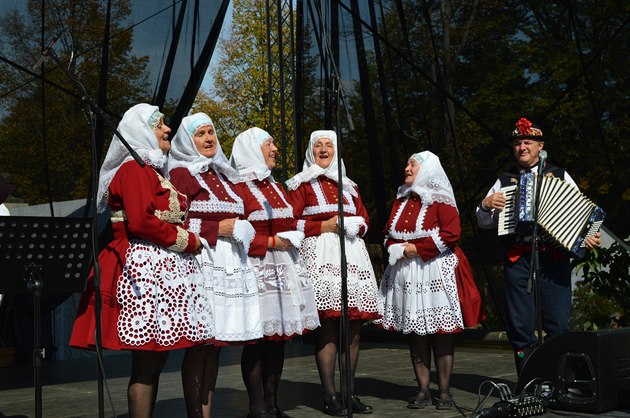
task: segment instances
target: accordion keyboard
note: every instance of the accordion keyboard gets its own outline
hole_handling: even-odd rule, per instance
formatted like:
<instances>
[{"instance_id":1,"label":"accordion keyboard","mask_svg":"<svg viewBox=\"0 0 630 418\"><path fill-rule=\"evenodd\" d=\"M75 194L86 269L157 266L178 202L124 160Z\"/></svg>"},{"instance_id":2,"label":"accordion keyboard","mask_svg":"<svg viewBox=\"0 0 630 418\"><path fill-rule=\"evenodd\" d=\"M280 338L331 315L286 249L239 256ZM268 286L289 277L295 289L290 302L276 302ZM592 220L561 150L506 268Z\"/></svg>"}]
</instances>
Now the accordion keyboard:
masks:
<instances>
[{"instance_id":1,"label":"accordion keyboard","mask_svg":"<svg viewBox=\"0 0 630 418\"><path fill-rule=\"evenodd\" d=\"M503 210L499 212L498 219L498 235L501 236L515 233L518 219L517 216L517 212L515 207L517 200L517 185L512 185L499 189L504 194L505 200L505 206Z\"/></svg>"}]
</instances>

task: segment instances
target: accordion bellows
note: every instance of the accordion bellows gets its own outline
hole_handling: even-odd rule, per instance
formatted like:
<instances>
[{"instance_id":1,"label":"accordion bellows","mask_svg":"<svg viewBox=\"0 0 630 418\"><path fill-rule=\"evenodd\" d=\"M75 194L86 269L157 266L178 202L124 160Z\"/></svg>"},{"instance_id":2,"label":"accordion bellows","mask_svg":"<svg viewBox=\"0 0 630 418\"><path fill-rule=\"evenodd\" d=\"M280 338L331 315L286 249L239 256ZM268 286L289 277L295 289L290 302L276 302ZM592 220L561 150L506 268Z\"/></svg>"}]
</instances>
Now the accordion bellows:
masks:
<instances>
[{"instance_id":1,"label":"accordion bellows","mask_svg":"<svg viewBox=\"0 0 630 418\"><path fill-rule=\"evenodd\" d=\"M573 257L583 258L586 250L585 238L597 234L606 216L605 212L584 195L574 186L557 177L543 176L541 180L539 203L538 223L546 240L562 247ZM531 230L535 213L534 206L537 183L537 177L532 172L521 174L518 184L501 188L506 197L506 207L499 213L498 226L498 236L518 233L526 233Z\"/></svg>"}]
</instances>

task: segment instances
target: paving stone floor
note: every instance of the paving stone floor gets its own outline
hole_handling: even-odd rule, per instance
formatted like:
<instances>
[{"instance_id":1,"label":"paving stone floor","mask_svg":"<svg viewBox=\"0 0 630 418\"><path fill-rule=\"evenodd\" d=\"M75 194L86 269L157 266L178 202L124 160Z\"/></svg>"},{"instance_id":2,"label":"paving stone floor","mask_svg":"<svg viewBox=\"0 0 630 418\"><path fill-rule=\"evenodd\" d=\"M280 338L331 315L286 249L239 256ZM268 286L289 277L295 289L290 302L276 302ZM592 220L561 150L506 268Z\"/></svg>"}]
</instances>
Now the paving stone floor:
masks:
<instances>
[{"instance_id":1,"label":"paving stone floor","mask_svg":"<svg viewBox=\"0 0 630 418\"><path fill-rule=\"evenodd\" d=\"M365 403L374 406L372 417L411 417L442 418L471 416L478 403L493 387L492 383L504 383L513 389L516 383L512 353L504 344L457 344L451 390L460 410L438 411L432 406L422 410L406 409L406 399L414 393L415 382L405 341L393 341L366 338L362 345L356 380L356 394ZM48 418L82 418L99 416L95 358L48 362L41 368L42 384L42 416ZM280 404L287 414L295 418L326 417L321 412L321 391L313 354L313 346L300 340L287 344L285 365L280 388ZM245 417L247 412L247 395L240 376L240 347L225 347L221 354L221 363L213 409L213 418ZM19 364L0 369L0 417L35 417L35 398L33 384L33 367L29 364ZM104 394L104 416L127 418L126 394L130 357L126 352L104 355L104 368L107 379ZM161 378L155 418L172 418L185 417L185 409L179 371L183 352L172 352ZM585 417L630 418L630 409L621 409L598 414L564 411L546 411L544 417ZM499 398L495 389L483 407L491 407ZM433 376L431 390L437 396L437 387Z\"/></svg>"}]
</instances>

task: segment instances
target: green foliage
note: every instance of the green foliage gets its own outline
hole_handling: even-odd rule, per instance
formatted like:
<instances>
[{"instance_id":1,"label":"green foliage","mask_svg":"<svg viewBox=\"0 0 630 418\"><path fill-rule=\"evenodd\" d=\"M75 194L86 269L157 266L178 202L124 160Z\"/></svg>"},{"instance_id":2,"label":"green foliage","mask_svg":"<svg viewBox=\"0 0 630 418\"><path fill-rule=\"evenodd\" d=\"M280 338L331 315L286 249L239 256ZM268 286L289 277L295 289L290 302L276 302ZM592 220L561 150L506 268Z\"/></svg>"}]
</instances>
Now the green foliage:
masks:
<instances>
[{"instance_id":1,"label":"green foliage","mask_svg":"<svg viewBox=\"0 0 630 418\"><path fill-rule=\"evenodd\" d=\"M0 92L5 93L1 102L0 139L0 169L10 174L17 190L12 194L30 204L46 203L49 199L57 201L84 198L87 194L91 171L91 132L86 106L82 104L76 87L53 60L47 60L44 65L46 79L51 83L42 83L21 70L9 65L0 65ZM95 101L98 97L99 71L101 63L101 45L104 31L106 2L94 0L64 0L56 3L54 19L48 19L45 34L56 33L62 25L71 36L74 58L69 69ZM122 27L130 13L129 0L113 1L111 34L108 68L107 109L111 114L120 115L133 103L147 100L147 57L138 57L131 54L133 32ZM29 0L29 7L25 16L16 11L7 13L0 22L3 35L0 39L0 53L18 63L35 61L29 51L39 51L39 34L41 30L41 5L50 6L45 2ZM70 56L61 51L56 53L63 64L68 65ZM105 150L113 134L107 129Z\"/></svg>"},{"instance_id":2,"label":"green foliage","mask_svg":"<svg viewBox=\"0 0 630 418\"><path fill-rule=\"evenodd\" d=\"M573 293L572 308L569 324L569 329L577 331L584 331L604 329L614 327L620 325L627 325L627 319L621 317L622 308L613 298L607 297L595 291L592 283L584 282L578 282Z\"/></svg>"},{"instance_id":3,"label":"green foliage","mask_svg":"<svg viewBox=\"0 0 630 418\"><path fill-rule=\"evenodd\" d=\"M574 310L578 312L575 317L585 320L585 326L601 327L603 321L610 320L611 315L617 314L621 317L616 321L626 326L630 312L630 253L627 249L627 244L630 243L630 238L625 238L626 246L616 242L608 248L599 248L589 252L585 258L580 260L574 260L572 264L576 271L582 275L585 281L579 282L574 297Z\"/></svg>"}]
</instances>

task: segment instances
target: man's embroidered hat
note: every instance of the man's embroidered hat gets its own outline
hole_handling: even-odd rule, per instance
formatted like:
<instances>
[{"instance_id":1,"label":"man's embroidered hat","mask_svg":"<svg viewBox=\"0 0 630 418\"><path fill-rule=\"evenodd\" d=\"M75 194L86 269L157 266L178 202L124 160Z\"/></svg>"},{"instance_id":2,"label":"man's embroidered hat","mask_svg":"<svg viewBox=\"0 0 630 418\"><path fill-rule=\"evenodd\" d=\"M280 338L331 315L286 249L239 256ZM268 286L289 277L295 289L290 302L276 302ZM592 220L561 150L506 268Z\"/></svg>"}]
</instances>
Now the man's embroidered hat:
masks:
<instances>
[{"instance_id":1,"label":"man's embroidered hat","mask_svg":"<svg viewBox=\"0 0 630 418\"><path fill-rule=\"evenodd\" d=\"M525 138L534 139L540 141L544 141L542 130L532 123L532 122L525 118L521 118L516 124L516 129L512 130L511 138L512 140L517 139L527 139Z\"/></svg>"}]
</instances>

